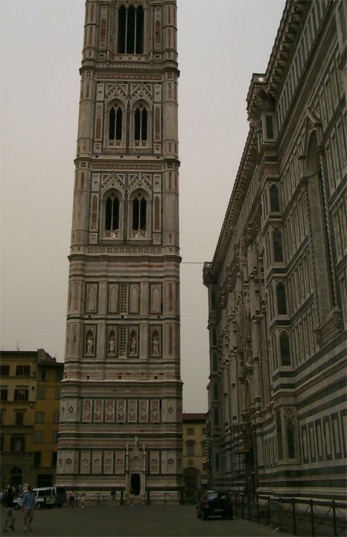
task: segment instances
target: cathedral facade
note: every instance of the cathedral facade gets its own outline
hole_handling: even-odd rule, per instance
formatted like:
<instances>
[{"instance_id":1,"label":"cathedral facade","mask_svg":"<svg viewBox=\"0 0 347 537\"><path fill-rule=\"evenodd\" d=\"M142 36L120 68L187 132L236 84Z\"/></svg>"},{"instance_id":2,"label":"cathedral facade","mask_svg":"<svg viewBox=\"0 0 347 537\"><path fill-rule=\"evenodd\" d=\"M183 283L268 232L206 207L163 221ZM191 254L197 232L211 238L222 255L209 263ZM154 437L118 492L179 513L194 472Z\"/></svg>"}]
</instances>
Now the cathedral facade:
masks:
<instances>
[{"instance_id":1,"label":"cathedral facade","mask_svg":"<svg viewBox=\"0 0 347 537\"><path fill-rule=\"evenodd\" d=\"M180 374L180 315L179 292L180 270L178 200L178 115L177 86L178 82L176 0L86 0L78 129L71 242L64 379L62 383L57 469L57 482L69 488L97 490L113 487L127 494L131 488L136 496L179 498L182 483L182 384Z\"/></svg>"},{"instance_id":2,"label":"cathedral facade","mask_svg":"<svg viewBox=\"0 0 347 537\"><path fill-rule=\"evenodd\" d=\"M241 492L338 499L345 497L346 452L347 264L347 159L346 153L347 83L347 3L339 0L302 1L287 0L266 73L253 75L247 97L249 132L213 259L205 263L203 277L209 296L210 373L208 435L212 486Z\"/></svg>"}]
</instances>

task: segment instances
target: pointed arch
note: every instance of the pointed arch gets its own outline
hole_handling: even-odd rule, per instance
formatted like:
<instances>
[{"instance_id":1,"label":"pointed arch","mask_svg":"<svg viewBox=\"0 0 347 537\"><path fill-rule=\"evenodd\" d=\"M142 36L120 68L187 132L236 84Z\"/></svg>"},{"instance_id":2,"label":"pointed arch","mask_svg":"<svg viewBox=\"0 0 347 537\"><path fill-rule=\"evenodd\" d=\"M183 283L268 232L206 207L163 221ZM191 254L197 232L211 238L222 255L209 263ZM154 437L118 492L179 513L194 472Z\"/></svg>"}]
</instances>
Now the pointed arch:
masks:
<instances>
[{"instance_id":1,"label":"pointed arch","mask_svg":"<svg viewBox=\"0 0 347 537\"><path fill-rule=\"evenodd\" d=\"M290 345L289 336L287 331L282 331L281 330L279 339L280 345L281 366L290 366L291 364L290 349Z\"/></svg>"},{"instance_id":2,"label":"pointed arch","mask_svg":"<svg viewBox=\"0 0 347 537\"><path fill-rule=\"evenodd\" d=\"M143 54L144 38L144 11L142 5L132 5L134 4L126 5L124 4L120 6L118 14L118 54Z\"/></svg>"},{"instance_id":3,"label":"pointed arch","mask_svg":"<svg viewBox=\"0 0 347 537\"><path fill-rule=\"evenodd\" d=\"M119 103L115 103L109 108L108 123L108 140L112 141L114 140L121 141L123 136L123 112L122 108Z\"/></svg>"},{"instance_id":4,"label":"pointed arch","mask_svg":"<svg viewBox=\"0 0 347 537\"><path fill-rule=\"evenodd\" d=\"M123 197L121 193L118 189L112 188L105 191L102 198L101 218L102 236L107 239L117 239L122 238L123 223L122 222L124 210Z\"/></svg>"},{"instance_id":5,"label":"pointed arch","mask_svg":"<svg viewBox=\"0 0 347 537\"><path fill-rule=\"evenodd\" d=\"M146 107L140 104L135 110L134 118L135 122L134 137L135 141L147 141L148 135L148 112Z\"/></svg>"},{"instance_id":6,"label":"pointed arch","mask_svg":"<svg viewBox=\"0 0 347 537\"><path fill-rule=\"evenodd\" d=\"M285 286L283 282L279 282L276 286L277 306L277 310L278 314L287 314L286 293Z\"/></svg>"},{"instance_id":7,"label":"pointed arch","mask_svg":"<svg viewBox=\"0 0 347 537\"><path fill-rule=\"evenodd\" d=\"M287 455L289 459L293 459L296 458L296 445L295 430L295 426L294 422L291 419L286 422L286 429L287 451Z\"/></svg>"},{"instance_id":8,"label":"pointed arch","mask_svg":"<svg viewBox=\"0 0 347 537\"><path fill-rule=\"evenodd\" d=\"M133 198L131 202L132 204L132 213L131 211L132 216L131 227L134 232L146 232L148 225L147 205L147 200L145 195L143 191L137 191Z\"/></svg>"},{"instance_id":9,"label":"pointed arch","mask_svg":"<svg viewBox=\"0 0 347 537\"><path fill-rule=\"evenodd\" d=\"M283 260L283 251L282 236L282 232L280 228L276 227L277 228L274 228L272 233L273 245L273 249L274 261L277 262L282 262Z\"/></svg>"},{"instance_id":10,"label":"pointed arch","mask_svg":"<svg viewBox=\"0 0 347 537\"><path fill-rule=\"evenodd\" d=\"M249 410L250 409L252 404L251 395L251 390L249 381L248 380L245 384L245 410Z\"/></svg>"},{"instance_id":11,"label":"pointed arch","mask_svg":"<svg viewBox=\"0 0 347 537\"><path fill-rule=\"evenodd\" d=\"M273 212L278 212L280 211L280 207L279 196L278 186L274 184L273 183L270 187L269 191L270 195L270 210Z\"/></svg>"}]
</instances>

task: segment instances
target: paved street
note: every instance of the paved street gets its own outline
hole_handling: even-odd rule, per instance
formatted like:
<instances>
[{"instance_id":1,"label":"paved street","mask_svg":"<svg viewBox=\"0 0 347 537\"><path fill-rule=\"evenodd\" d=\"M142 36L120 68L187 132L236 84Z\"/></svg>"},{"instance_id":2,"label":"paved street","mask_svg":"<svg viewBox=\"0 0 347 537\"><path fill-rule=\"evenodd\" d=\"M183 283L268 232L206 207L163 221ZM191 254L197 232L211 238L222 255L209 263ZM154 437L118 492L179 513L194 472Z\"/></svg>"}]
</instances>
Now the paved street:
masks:
<instances>
[{"instance_id":1,"label":"paved street","mask_svg":"<svg viewBox=\"0 0 347 537\"><path fill-rule=\"evenodd\" d=\"M132 506L126 505L113 507L103 505L86 505L85 509L68 507L49 509L42 509L35 512L31 533L23 534L23 515L22 511L16 511L15 533L9 529L6 535L19 536L23 535L49 537L146 537L205 537L225 537L272 537L272 530L264 526L237 518L233 520L225 520L213 519L205 521L196 518L195 511L195 506L189 505L182 506L164 505L138 505ZM277 531L275 536L289 535Z\"/></svg>"}]
</instances>

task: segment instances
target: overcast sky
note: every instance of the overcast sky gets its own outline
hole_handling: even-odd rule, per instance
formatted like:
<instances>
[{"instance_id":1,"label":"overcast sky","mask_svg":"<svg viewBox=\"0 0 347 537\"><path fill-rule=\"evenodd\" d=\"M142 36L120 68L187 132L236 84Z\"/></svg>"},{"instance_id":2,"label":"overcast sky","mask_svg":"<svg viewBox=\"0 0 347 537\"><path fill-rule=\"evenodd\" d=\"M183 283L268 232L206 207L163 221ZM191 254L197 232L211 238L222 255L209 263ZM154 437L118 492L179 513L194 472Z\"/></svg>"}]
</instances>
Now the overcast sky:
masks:
<instances>
[{"instance_id":1,"label":"overcast sky","mask_svg":"<svg viewBox=\"0 0 347 537\"><path fill-rule=\"evenodd\" d=\"M35 350L42 347L59 361L64 361L64 353L69 253L79 94L79 75L84 17L85 0L0 0L1 36L1 349L6 350ZM248 132L246 97L252 74L265 72L284 8L285 0L178 0L179 99L180 189L181 275L181 354L185 412L205 412L207 408L207 386L209 371L207 291L202 282L203 262L212 260Z\"/></svg>"}]
</instances>

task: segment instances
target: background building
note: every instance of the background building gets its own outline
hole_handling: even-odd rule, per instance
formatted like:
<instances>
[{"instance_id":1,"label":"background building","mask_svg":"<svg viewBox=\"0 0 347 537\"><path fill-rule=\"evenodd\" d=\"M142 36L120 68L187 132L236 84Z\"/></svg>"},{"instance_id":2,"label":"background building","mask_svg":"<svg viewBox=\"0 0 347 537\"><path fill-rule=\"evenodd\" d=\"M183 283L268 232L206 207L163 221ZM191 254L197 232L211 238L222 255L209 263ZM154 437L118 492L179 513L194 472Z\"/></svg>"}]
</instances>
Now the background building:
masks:
<instances>
[{"instance_id":1,"label":"background building","mask_svg":"<svg viewBox=\"0 0 347 537\"><path fill-rule=\"evenodd\" d=\"M63 376L63 363L59 363L41 348L37 351L0 351L1 395L1 484L5 485L11 483L17 486L30 483L34 486L43 486L55 484L57 453L57 437L59 422L59 412L60 382Z\"/></svg>"},{"instance_id":2,"label":"background building","mask_svg":"<svg viewBox=\"0 0 347 537\"><path fill-rule=\"evenodd\" d=\"M202 413L183 413L183 469L185 493L188 500L195 501L198 493L207 485L206 462L206 414Z\"/></svg>"},{"instance_id":3,"label":"background building","mask_svg":"<svg viewBox=\"0 0 347 537\"><path fill-rule=\"evenodd\" d=\"M86 0L85 33L82 57L80 102L71 242L65 365L60 414L59 450L57 466L58 482L69 488L100 489L114 487L127 493L133 487L135 495L179 499L183 485L182 468L182 385L180 373L179 236L178 191L178 134L176 4L174 0L141 0L134 2L107 0Z\"/></svg>"},{"instance_id":4,"label":"background building","mask_svg":"<svg viewBox=\"0 0 347 537\"><path fill-rule=\"evenodd\" d=\"M247 105L250 127L239 169L212 262L204 264L204 280L209 296L210 369L209 399L209 432L212 484L230 489L294 496L345 498L346 452L347 220L346 99L347 95L346 48L347 3L339 0L306 1L287 0L266 73L253 75L247 98Z\"/></svg>"}]
</instances>

